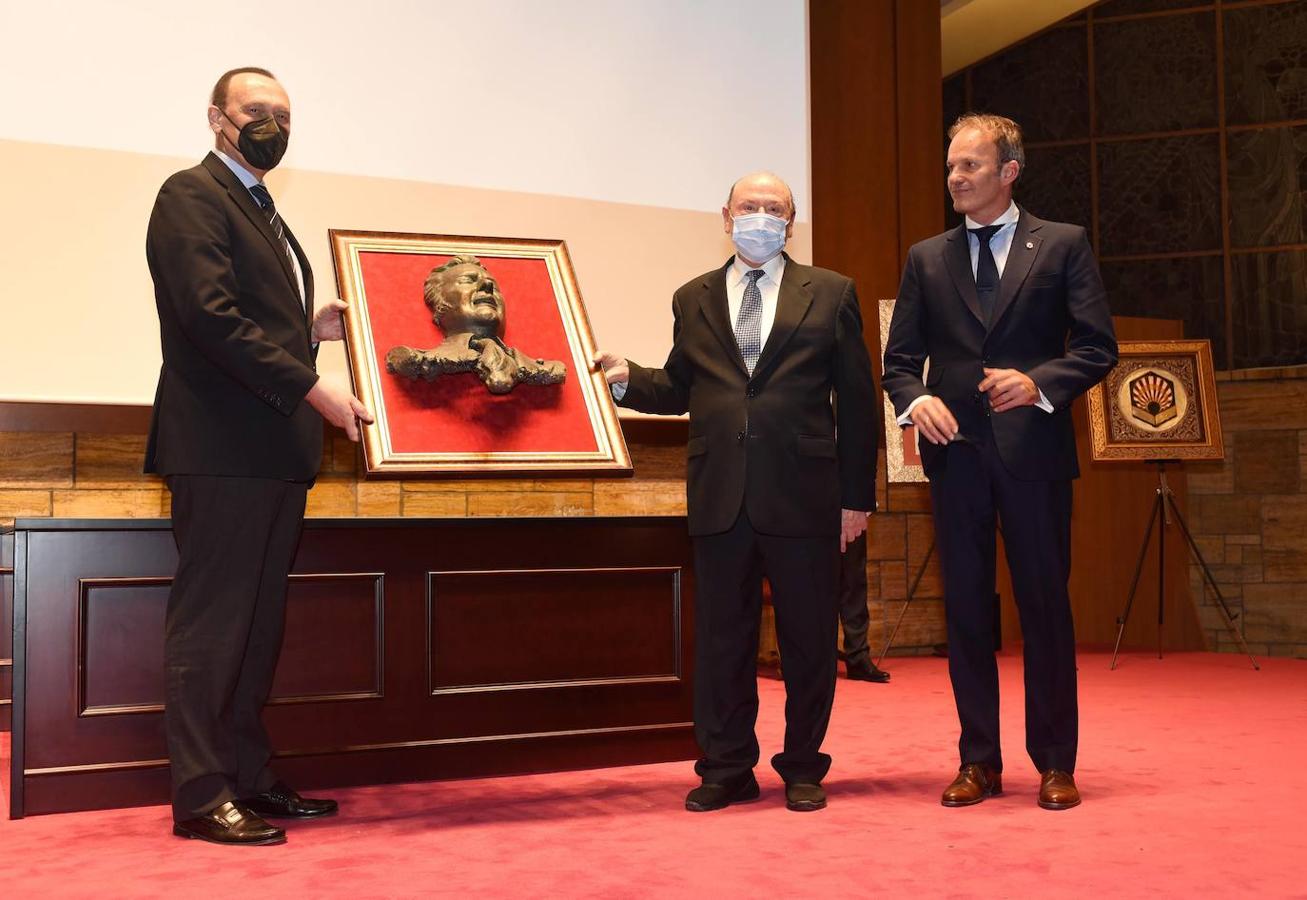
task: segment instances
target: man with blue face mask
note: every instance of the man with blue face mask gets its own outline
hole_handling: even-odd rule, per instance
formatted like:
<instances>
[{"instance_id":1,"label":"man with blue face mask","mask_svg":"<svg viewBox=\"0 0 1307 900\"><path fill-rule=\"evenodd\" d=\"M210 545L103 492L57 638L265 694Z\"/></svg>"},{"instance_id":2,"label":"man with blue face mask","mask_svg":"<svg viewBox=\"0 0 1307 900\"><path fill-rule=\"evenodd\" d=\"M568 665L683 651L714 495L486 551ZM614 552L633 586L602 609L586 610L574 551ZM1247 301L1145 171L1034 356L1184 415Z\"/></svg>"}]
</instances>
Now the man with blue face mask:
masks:
<instances>
[{"instance_id":1,"label":"man with blue face mask","mask_svg":"<svg viewBox=\"0 0 1307 900\"><path fill-rule=\"evenodd\" d=\"M695 552L696 595L695 731L703 755L695 767L703 782L686 797L686 808L700 813L760 797L753 770L761 754L754 730L758 704L755 663L764 576L770 583L787 697L785 747L770 760L786 784L787 807L797 811L820 810L827 802L821 783L832 761L821 750L834 694L837 661L832 645L837 623L839 556L846 544L861 536L873 506L878 408L854 282L835 272L799 264L782 251L792 232L795 210L789 186L771 173L754 173L735 182L721 216L737 252L724 266L692 279L673 295L674 343L664 367L651 369L602 351L596 355L619 404L645 412L689 416L687 511Z\"/></svg>"}]
</instances>

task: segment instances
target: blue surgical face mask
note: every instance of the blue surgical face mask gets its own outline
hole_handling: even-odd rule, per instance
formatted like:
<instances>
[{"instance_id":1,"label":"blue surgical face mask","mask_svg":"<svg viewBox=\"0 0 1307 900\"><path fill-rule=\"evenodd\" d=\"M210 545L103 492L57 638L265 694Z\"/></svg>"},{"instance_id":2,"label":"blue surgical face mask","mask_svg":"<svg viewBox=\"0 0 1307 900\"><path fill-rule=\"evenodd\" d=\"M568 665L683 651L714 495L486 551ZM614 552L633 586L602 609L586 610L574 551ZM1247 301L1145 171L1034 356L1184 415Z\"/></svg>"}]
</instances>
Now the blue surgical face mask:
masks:
<instances>
[{"instance_id":1,"label":"blue surgical face mask","mask_svg":"<svg viewBox=\"0 0 1307 900\"><path fill-rule=\"evenodd\" d=\"M756 213L733 217L732 239L738 253L749 260L760 263L765 263L781 251L785 245L788 226L787 220L765 213Z\"/></svg>"}]
</instances>

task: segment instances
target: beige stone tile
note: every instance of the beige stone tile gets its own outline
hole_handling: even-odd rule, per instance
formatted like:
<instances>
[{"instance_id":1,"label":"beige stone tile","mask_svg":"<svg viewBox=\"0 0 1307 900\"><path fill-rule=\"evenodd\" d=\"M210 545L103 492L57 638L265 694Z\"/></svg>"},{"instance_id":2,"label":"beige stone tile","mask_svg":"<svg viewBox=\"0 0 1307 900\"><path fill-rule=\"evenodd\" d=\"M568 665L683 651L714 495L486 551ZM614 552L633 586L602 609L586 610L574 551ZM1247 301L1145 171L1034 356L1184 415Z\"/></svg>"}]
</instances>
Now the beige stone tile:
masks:
<instances>
[{"instance_id":1,"label":"beige stone tile","mask_svg":"<svg viewBox=\"0 0 1307 900\"><path fill-rule=\"evenodd\" d=\"M601 516L682 516L686 514L685 486L682 482L669 480L644 482L608 481L595 481L593 497L594 515Z\"/></svg>"},{"instance_id":2,"label":"beige stone tile","mask_svg":"<svg viewBox=\"0 0 1307 900\"><path fill-rule=\"evenodd\" d=\"M534 489L534 479L507 479L491 478L469 479L441 478L407 479L402 482L404 493L432 492L443 493L457 492L468 493L490 491L530 491Z\"/></svg>"},{"instance_id":3,"label":"beige stone tile","mask_svg":"<svg viewBox=\"0 0 1307 900\"><path fill-rule=\"evenodd\" d=\"M562 492L556 493L531 491L526 492L488 492L468 494L467 514L471 516L518 516L539 517L562 516L592 516L594 507L592 493Z\"/></svg>"},{"instance_id":4,"label":"beige stone tile","mask_svg":"<svg viewBox=\"0 0 1307 900\"><path fill-rule=\"evenodd\" d=\"M75 435L75 482L78 489L99 488L161 486L163 481L159 476L144 474L143 469L147 439L146 435L116 434L79 434Z\"/></svg>"},{"instance_id":5,"label":"beige stone tile","mask_svg":"<svg viewBox=\"0 0 1307 900\"><path fill-rule=\"evenodd\" d=\"M888 486L888 500L885 508L891 513L916 512L930 512L932 508L930 499L928 483L912 483L910 484L892 484Z\"/></svg>"},{"instance_id":6,"label":"beige stone tile","mask_svg":"<svg viewBox=\"0 0 1307 900\"><path fill-rule=\"evenodd\" d=\"M631 483L631 479L623 478L619 479L537 479L532 482L531 490L557 493L561 492L580 493L592 491L598 483L615 484Z\"/></svg>"},{"instance_id":7,"label":"beige stone tile","mask_svg":"<svg viewBox=\"0 0 1307 900\"><path fill-rule=\"evenodd\" d=\"M1206 561L1210 564L1224 563L1234 561L1238 562L1237 556L1240 550L1239 545L1232 545L1227 553L1226 542L1223 535L1195 535L1195 542ZM1231 555L1235 555L1236 559L1231 559Z\"/></svg>"},{"instance_id":8,"label":"beige stone tile","mask_svg":"<svg viewBox=\"0 0 1307 900\"><path fill-rule=\"evenodd\" d=\"M355 482L343 480L319 479L309 492L305 517L319 518L350 517L357 515Z\"/></svg>"},{"instance_id":9,"label":"beige stone tile","mask_svg":"<svg viewBox=\"0 0 1307 900\"><path fill-rule=\"evenodd\" d=\"M867 519L868 541L867 551L869 560L904 560L908 554L907 535L907 514L893 513L875 513Z\"/></svg>"},{"instance_id":10,"label":"beige stone tile","mask_svg":"<svg viewBox=\"0 0 1307 900\"><path fill-rule=\"evenodd\" d=\"M1237 433L1234 437L1235 453L1235 492L1242 494L1273 494L1296 493L1299 489L1299 441L1297 431L1265 431Z\"/></svg>"},{"instance_id":11,"label":"beige stone tile","mask_svg":"<svg viewBox=\"0 0 1307 900\"><path fill-rule=\"evenodd\" d=\"M894 642L894 647L927 647L946 641L943 600L917 598L909 606ZM889 616L889 628L900 613L901 605L891 603L887 611Z\"/></svg>"},{"instance_id":12,"label":"beige stone tile","mask_svg":"<svg viewBox=\"0 0 1307 900\"><path fill-rule=\"evenodd\" d=\"M467 515L467 493L459 491L442 492L426 491L409 491L406 482L401 495L401 514L406 517L461 517Z\"/></svg>"},{"instance_id":13,"label":"beige stone tile","mask_svg":"<svg viewBox=\"0 0 1307 900\"><path fill-rule=\"evenodd\" d=\"M71 487L73 483L74 438L72 433L0 432L0 488L54 488Z\"/></svg>"},{"instance_id":14,"label":"beige stone tile","mask_svg":"<svg viewBox=\"0 0 1307 900\"><path fill-rule=\"evenodd\" d=\"M169 511L165 503L165 492L157 487L134 489L76 490L53 490L52 495L53 516L58 517L81 518L146 518L167 516Z\"/></svg>"},{"instance_id":15,"label":"beige stone tile","mask_svg":"<svg viewBox=\"0 0 1307 900\"><path fill-rule=\"evenodd\" d=\"M358 516L381 517L397 517L401 515L401 503L402 487L398 481L361 481L356 483L357 512Z\"/></svg>"},{"instance_id":16,"label":"beige stone tile","mask_svg":"<svg viewBox=\"0 0 1307 900\"><path fill-rule=\"evenodd\" d=\"M337 430L332 429L327 433L328 441L324 448L323 471L335 474L351 474L363 471L362 450L360 444L354 442Z\"/></svg>"},{"instance_id":17,"label":"beige stone tile","mask_svg":"<svg viewBox=\"0 0 1307 900\"><path fill-rule=\"evenodd\" d=\"M1187 490L1189 494L1228 494L1234 492L1235 470L1232 444L1228 443L1226 459L1220 462L1189 463L1185 470Z\"/></svg>"},{"instance_id":18,"label":"beige stone tile","mask_svg":"<svg viewBox=\"0 0 1307 900\"><path fill-rule=\"evenodd\" d=\"M1270 583L1307 582L1307 554L1300 550L1264 550L1262 555L1263 581ZM1303 616L1307 616L1306 609Z\"/></svg>"},{"instance_id":19,"label":"beige stone tile","mask_svg":"<svg viewBox=\"0 0 1307 900\"><path fill-rule=\"evenodd\" d=\"M1287 550L1301 552L1307 551L1307 495L1267 497L1261 505L1263 547L1267 550Z\"/></svg>"},{"instance_id":20,"label":"beige stone tile","mask_svg":"<svg viewBox=\"0 0 1307 900\"><path fill-rule=\"evenodd\" d=\"M25 517L48 516L52 511L51 490L0 489L0 525L11 525L16 518Z\"/></svg>"},{"instance_id":21,"label":"beige stone tile","mask_svg":"<svg viewBox=\"0 0 1307 900\"><path fill-rule=\"evenodd\" d=\"M903 561L893 560L873 561L869 564L869 586L874 585L873 594L878 601L901 601L906 598L909 579L906 565ZM897 615L897 606L894 614Z\"/></svg>"},{"instance_id":22,"label":"beige stone tile","mask_svg":"<svg viewBox=\"0 0 1307 900\"><path fill-rule=\"evenodd\" d=\"M1246 640L1251 643L1257 641L1294 642L1307 642L1307 581L1293 584L1257 585L1246 585L1244 590L1242 623Z\"/></svg>"},{"instance_id":23,"label":"beige stone tile","mask_svg":"<svg viewBox=\"0 0 1307 900\"><path fill-rule=\"evenodd\" d=\"M1288 381L1250 381L1225 383L1219 386L1220 412L1223 429L1226 433L1232 432L1301 429L1307 428L1307 380Z\"/></svg>"},{"instance_id":24,"label":"beige stone tile","mask_svg":"<svg viewBox=\"0 0 1307 900\"><path fill-rule=\"evenodd\" d=\"M1201 534L1255 533L1262 531L1262 511L1260 498L1234 495L1198 495L1189 498L1189 523L1193 532Z\"/></svg>"}]
</instances>

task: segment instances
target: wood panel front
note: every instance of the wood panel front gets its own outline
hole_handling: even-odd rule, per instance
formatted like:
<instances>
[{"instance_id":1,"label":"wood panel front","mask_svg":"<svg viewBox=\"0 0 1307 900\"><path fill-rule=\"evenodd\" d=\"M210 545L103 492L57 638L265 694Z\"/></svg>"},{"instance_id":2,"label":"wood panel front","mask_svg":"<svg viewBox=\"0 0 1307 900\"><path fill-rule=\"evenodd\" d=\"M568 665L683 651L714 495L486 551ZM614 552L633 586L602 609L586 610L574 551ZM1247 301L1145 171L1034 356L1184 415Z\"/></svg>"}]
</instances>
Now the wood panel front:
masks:
<instances>
[{"instance_id":1,"label":"wood panel front","mask_svg":"<svg viewBox=\"0 0 1307 900\"><path fill-rule=\"evenodd\" d=\"M12 668L12 617L13 575L12 570L14 537L12 533L0 534L0 732L8 732L11 727Z\"/></svg>"},{"instance_id":2,"label":"wood panel front","mask_svg":"<svg viewBox=\"0 0 1307 900\"><path fill-rule=\"evenodd\" d=\"M286 638L265 720L278 750L277 769L288 781L309 788L659 761L694 757L690 685L693 580L684 518L452 520L309 520L288 589ZM19 520L16 530L17 684L11 816L167 802L168 778L163 726L162 630L176 550L166 521Z\"/></svg>"}]
</instances>

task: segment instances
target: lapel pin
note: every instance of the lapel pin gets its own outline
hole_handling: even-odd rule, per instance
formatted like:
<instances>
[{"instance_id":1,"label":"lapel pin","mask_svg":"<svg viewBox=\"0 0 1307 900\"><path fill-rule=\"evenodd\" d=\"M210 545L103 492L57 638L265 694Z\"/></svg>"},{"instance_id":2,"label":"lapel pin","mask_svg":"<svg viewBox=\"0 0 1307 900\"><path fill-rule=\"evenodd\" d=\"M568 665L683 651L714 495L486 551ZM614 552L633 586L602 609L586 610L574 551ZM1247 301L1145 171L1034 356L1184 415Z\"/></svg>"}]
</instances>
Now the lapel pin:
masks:
<instances>
[{"instance_id":1,"label":"lapel pin","mask_svg":"<svg viewBox=\"0 0 1307 900\"><path fill-rule=\"evenodd\" d=\"M1026 246L1026 249L1032 249L1035 247L1034 246L1033 242L1028 241L1025 246Z\"/></svg>"}]
</instances>

